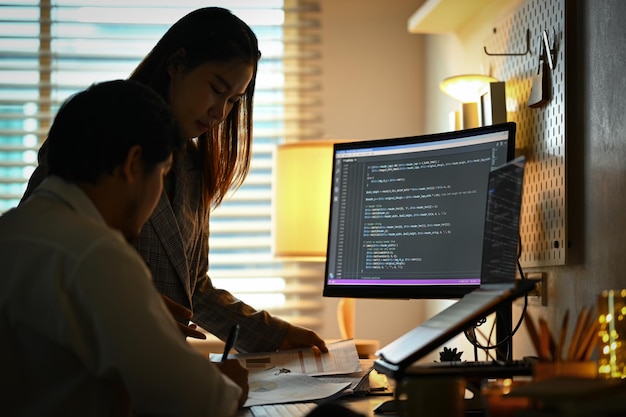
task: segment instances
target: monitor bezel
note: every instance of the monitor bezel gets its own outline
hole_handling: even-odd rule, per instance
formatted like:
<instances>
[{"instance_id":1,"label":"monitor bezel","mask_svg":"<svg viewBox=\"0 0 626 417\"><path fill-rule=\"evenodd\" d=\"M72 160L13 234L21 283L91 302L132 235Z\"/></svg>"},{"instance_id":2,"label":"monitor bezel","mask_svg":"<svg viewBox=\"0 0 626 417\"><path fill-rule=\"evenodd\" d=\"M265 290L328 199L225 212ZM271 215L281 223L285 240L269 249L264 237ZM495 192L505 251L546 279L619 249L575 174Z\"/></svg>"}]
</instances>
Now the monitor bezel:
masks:
<instances>
[{"instance_id":1,"label":"monitor bezel","mask_svg":"<svg viewBox=\"0 0 626 417\"><path fill-rule=\"evenodd\" d=\"M339 297L381 299L457 299L479 287L479 284L473 285L422 285L418 286L386 285L367 286L357 285L328 285L328 277L329 263L327 258L324 273L323 297ZM337 150L360 148L368 148L378 146L401 145L413 143L439 142L453 139L508 131L507 155L506 160L511 161L515 156L515 145L516 125L514 121L498 124L468 129L406 137L368 140L349 142L334 143L333 162L332 166L335 166L335 155ZM328 230L330 230L332 220L329 215ZM331 245L330 238L327 244L327 254ZM331 192L331 205L330 210L332 211L332 189Z\"/></svg>"}]
</instances>

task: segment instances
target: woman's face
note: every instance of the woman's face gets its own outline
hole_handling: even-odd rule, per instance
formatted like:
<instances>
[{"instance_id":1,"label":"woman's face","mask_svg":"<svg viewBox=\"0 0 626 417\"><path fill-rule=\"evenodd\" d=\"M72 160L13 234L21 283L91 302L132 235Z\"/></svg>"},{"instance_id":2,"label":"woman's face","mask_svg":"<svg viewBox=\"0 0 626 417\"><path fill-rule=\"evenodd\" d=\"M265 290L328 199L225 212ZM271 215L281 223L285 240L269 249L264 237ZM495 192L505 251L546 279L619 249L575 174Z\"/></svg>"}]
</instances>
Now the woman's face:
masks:
<instances>
[{"instance_id":1,"label":"woman's face","mask_svg":"<svg viewBox=\"0 0 626 417\"><path fill-rule=\"evenodd\" d=\"M184 65L171 65L168 70L170 78L169 103L185 137L194 138L211 129L225 119L232 109L234 105L244 94L252 78L253 72L253 65L239 60L222 62L207 62L188 71Z\"/></svg>"}]
</instances>

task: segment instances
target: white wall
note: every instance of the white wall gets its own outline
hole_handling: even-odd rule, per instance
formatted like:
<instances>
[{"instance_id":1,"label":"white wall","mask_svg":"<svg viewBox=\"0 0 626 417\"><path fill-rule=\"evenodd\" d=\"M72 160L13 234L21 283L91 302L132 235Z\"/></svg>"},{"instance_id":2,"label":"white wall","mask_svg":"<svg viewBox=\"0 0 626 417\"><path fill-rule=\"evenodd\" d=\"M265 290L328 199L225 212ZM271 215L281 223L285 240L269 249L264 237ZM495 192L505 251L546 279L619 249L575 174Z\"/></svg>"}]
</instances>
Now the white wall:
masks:
<instances>
[{"instance_id":1,"label":"white wall","mask_svg":"<svg viewBox=\"0 0 626 417\"><path fill-rule=\"evenodd\" d=\"M415 11L420 1L410 0L383 1L379 0L322 0L323 72L323 120L324 136L328 138L371 139L422 134L424 130L423 92L423 37L409 34L406 27L408 17ZM383 345L390 342L423 320L424 302L413 300L356 300L357 322L355 328L355 337L363 339L379 339ZM336 317L337 299L327 298L325 302L325 326L321 333L326 338L340 338Z\"/></svg>"},{"instance_id":2,"label":"white wall","mask_svg":"<svg viewBox=\"0 0 626 417\"><path fill-rule=\"evenodd\" d=\"M489 61L483 51L484 42L498 21L519 5L520 0L492 0L491 4L484 8L462 26L457 33L452 33L429 35L424 35L424 60L427 64L425 68L424 80L425 90L425 99L428 104L425 108L425 129L427 133L449 130L448 114L452 111L459 110L460 106L458 102L442 93L439 88L440 81L450 76L473 73L490 75Z\"/></svg>"},{"instance_id":3,"label":"white wall","mask_svg":"<svg viewBox=\"0 0 626 417\"><path fill-rule=\"evenodd\" d=\"M324 101L323 124L326 136L330 138L347 138L368 139L415 135L423 132L423 37L409 34L406 27L408 17L417 7L419 1L411 0L384 1L380 0L322 0L323 72Z\"/></svg>"}]
</instances>

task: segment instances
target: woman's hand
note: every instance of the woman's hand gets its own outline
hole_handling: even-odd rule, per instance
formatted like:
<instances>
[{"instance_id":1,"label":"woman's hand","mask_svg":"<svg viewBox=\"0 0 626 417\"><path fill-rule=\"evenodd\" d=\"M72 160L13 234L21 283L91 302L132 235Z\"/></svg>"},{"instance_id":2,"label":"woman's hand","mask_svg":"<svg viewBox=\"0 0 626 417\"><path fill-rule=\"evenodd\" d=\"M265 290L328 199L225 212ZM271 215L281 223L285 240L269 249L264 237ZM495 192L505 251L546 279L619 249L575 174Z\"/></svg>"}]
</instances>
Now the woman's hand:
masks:
<instances>
[{"instance_id":1,"label":"woman's hand","mask_svg":"<svg viewBox=\"0 0 626 417\"><path fill-rule=\"evenodd\" d=\"M189 320L193 315L192 311L181 305L175 302L172 299L162 294L161 295L168 309L176 321L179 328L185 337L190 337L200 339L206 339L206 335L202 332L198 331L195 324L187 325L182 323L177 320L179 318Z\"/></svg>"},{"instance_id":2,"label":"woman's hand","mask_svg":"<svg viewBox=\"0 0 626 417\"><path fill-rule=\"evenodd\" d=\"M283 350L315 346L322 352L329 352L323 339L318 336L314 331L300 326L290 325L286 335L278 349Z\"/></svg>"}]
</instances>

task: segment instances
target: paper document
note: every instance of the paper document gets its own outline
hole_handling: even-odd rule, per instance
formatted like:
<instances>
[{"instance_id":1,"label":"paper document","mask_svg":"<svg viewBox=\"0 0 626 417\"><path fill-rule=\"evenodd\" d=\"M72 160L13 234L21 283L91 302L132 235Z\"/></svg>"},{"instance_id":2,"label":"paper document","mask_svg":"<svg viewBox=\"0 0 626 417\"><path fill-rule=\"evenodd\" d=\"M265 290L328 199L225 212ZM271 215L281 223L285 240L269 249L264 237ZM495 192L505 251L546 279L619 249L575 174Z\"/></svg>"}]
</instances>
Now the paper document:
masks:
<instances>
[{"instance_id":1,"label":"paper document","mask_svg":"<svg viewBox=\"0 0 626 417\"><path fill-rule=\"evenodd\" d=\"M240 360L242 365L250 371L258 371L273 368L277 368L285 370L292 374L306 374L310 376L335 375L352 373L362 371L354 340L350 339L328 344L329 353L320 353L317 349L307 348L261 353L234 354L228 357Z\"/></svg>"},{"instance_id":2,"label":"paper document","mask_svg":"<svg viewBox=\"0 0 626 417\"><path fill-rule=\"evenodd\" d=\"M360 359L360 361L363 371L346 374L316 377L318 379L327 382L350 382L351 384L347 390L354 394L363 395L375 392L381 392L386 391L389 385L386 377L373 369L373 360L365 359Z\"/></svg>"},{"instance_id":3,"label":"paper document","mask_svg":"<svg viewBox=\"0 0 626 417\"><path fill-rule=\"evenodd\" d=\"M248 407L256 405L274 404L292 402L314 401L324 399L328 399L336 396L340 396L344 390L350 386L350 382L343 382L339 383L325 382L317 378L302 374L283 372L279 369L270 369L262 371L249 373L249 395L244 407Z\"/></svg>"}]
</instances>

